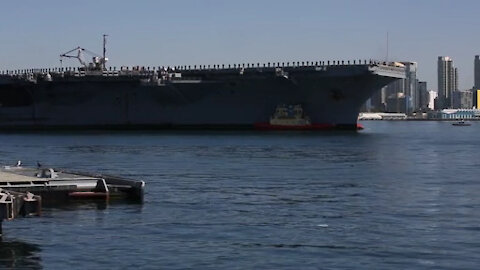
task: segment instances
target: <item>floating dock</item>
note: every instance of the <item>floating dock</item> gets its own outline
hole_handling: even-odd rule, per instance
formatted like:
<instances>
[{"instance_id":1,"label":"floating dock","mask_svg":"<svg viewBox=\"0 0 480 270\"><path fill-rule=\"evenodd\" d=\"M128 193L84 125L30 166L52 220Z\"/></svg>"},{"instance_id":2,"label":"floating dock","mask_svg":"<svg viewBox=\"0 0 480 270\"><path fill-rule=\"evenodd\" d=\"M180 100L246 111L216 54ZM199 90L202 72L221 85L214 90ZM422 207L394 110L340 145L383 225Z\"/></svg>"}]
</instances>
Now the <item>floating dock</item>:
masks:
<instances>
[{"instance_id":1,"label":"floating dock","mask_svg":"<svg viewBox=\"0 0 480 270\"><path fill-rule=\"evenodd\" d=\"M41 209L41 197L28 192L26 193L22 193L11 191L5 190L0 187L0 237L2 234L2 226L3 220L12 220L18 217L22 217L32 215L40 215Z\"/></svg>"},{"instance_id":2,"label":"floating dock","mask_svg":"<svg viewBox=\"0 0 480 270\"><path fill-rule=\"evenodd\" d=\"M36 168L22 167L20 160L16 166L5 166L0 169L0 236L2 233L1 224L3 220L12 220L18 217L34 215L40 215L42 204L51 205L72 201L85 200L100 200L107 201L115 199L124 199L132 202L143 203L145 182L109 175L72 171L64 169L48 168L40 166Z\"/></svg>"}]
</instances>

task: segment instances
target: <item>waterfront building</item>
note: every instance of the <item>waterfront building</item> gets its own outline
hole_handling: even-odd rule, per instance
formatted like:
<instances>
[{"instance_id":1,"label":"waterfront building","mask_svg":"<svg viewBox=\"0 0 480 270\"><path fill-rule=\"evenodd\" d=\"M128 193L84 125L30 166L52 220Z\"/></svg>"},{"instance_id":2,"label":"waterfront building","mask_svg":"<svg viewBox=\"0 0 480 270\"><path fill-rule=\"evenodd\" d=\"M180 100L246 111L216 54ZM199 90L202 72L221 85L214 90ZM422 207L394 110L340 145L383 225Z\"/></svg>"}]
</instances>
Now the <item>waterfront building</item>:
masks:
<instances>
[{"instance_id":1,"label":"waterfront building","mask_svg":"<svg viewBox=\"0 0 480 270\"><path fill-rule=\"evenodd\" d=\"M453 108L458 109L471 109L473 106L473 95L472 91L457 91L453 92Z\"/></svg>"},{"instance_id":2,"label":"waterfront building","mask_svg":"<svg viewBox=\"0 0 480 270\"><path fill-rule=\"evenodd\" d=\"M428 119L439 120L452 120L473 119L480 120L480 110L476 109L445 109L438 111L434 111L428 112Z\"/></svg>"},{"instance_id":3,"label":"waterfront building","mask_svg":"<svg viewBox=\"0 0 480 270\"><path fill-rule=\"evenodd\" d=\"M359 120L405 120L407 119L407 115L403 113L390 113L378 112L375 112L371 113L360 113L358 119Z\"/></svg>"},{"instance_id":4,"label":"waterfront building","mask_svg":"<svg viewBox=\"0 0 480 270\"><path fill-rule=\"evenodd\" d=\"M453 104L453 92L458 90L458 73L457 68L455 68L453 64L453 60L447 56L439 56L437 65L438 85L438 92L437 105L436 109L440 109L451 108Z\"/></svg>"}]
</instances>

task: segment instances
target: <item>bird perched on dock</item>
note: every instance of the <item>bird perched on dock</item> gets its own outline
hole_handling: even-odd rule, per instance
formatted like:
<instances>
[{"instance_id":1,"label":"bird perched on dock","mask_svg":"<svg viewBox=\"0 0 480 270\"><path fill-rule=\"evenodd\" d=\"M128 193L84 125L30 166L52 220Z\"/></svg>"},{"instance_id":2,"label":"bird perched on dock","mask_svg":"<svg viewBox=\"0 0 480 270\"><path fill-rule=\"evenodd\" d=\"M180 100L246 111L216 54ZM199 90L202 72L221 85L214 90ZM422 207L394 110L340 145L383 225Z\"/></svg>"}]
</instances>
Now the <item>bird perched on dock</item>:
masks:
<instances>
[{"instance_id":1,"label":"bird perched on dock","mask_svg":"<svg viewBox=\"0 0 480 270\"><path fill-rule=\"evenodd\" d=\"M15 166L17 167L21 167L22 163L21 160L18 160Z\"/></svg>"}]
</instances>

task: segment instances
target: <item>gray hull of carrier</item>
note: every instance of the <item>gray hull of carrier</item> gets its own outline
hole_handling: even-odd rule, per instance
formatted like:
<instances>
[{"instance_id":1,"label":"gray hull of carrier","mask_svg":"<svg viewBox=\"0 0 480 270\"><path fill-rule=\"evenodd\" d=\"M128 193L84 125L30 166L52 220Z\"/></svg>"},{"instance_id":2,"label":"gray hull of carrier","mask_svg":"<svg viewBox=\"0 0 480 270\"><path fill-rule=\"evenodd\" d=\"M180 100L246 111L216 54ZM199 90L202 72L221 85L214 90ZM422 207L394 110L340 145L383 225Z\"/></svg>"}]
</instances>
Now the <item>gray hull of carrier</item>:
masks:
<instances>
[{"instance_id":1,"label":"gray hull of carrier","mask_svg":"<svg viewBox=\"0 0 480 270\"><path fill-rule=\"evenodd\" d=\"M129 69L94 71L47 69L31 70L0 75L0 129L191 129L254 129L258 123L268 123L278 106L300 106L311 123L337 128L356 128L358 115L361 105L374 93L394 80L404 77L404 69L388 63L369 62L358 64L320 64L266 67L254 66L226 68L215 67L163 69Z\"/></svg>"}]
</instances>

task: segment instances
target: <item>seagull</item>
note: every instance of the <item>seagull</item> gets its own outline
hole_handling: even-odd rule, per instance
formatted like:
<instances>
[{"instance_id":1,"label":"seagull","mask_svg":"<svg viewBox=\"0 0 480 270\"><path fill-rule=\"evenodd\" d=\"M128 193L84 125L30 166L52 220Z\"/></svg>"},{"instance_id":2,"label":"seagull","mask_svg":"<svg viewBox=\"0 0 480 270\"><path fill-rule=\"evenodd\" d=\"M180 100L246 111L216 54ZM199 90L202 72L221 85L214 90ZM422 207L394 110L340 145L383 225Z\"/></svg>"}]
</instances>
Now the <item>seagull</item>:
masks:
<instances>
[{"instance_id":1,"label":"seagull","mask_svg":"<svg viewBox=\"0 0 480 270\"><path fill-rule=\"evenodd\" d=\"M17 167L21 167L22 163L21 160L18 160L15 166Z\"/></svg>"}]
</instances>

